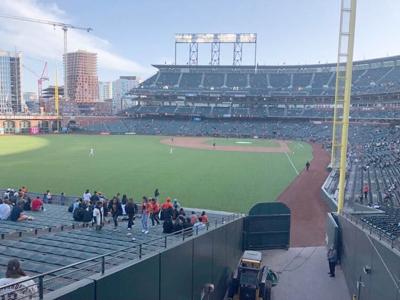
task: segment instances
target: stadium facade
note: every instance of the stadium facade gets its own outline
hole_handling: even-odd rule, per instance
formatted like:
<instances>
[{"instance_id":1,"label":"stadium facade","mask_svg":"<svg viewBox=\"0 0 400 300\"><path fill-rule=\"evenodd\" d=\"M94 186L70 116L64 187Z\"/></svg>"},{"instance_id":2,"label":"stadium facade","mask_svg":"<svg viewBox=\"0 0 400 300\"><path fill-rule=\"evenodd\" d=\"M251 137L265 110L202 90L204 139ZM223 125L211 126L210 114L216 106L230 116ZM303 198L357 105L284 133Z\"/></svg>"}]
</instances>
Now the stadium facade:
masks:
<instances>
[{"instance_id":1,"label":"stadium facade","mask_svg":"<svg viewBox=\"0 0 400 300\"><path fill-rule=\"evenodd\" d=\"M314 65L250 66L204 66L182 65L153 65L158 69L157 73L145 81L137 88L130 91L129 95L137 100L137 106L132 108L130 112L142 114L181 114L189 116L216 117L256 117L260 118L277 117L306 117L331 118L333 110L336 75L336 64L316 64ZM369 114L374 113L378 116L386 113L395 115L395 111L400 108L400 55L386 58L373 59L355 62L353 70L352 105L352 112L351 117L355 117L362 112Z\"/></svg>"}]
</instances>

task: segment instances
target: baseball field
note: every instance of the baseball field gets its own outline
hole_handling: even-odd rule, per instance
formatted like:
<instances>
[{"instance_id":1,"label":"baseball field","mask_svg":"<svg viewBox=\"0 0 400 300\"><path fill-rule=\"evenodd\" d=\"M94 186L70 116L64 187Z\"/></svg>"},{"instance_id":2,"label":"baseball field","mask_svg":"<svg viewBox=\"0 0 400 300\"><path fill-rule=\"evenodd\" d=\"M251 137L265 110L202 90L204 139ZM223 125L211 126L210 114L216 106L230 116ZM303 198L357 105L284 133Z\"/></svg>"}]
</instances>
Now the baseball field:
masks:
<instances>
[{"instance_id":1,"label":"baseball field","mask_svg":"<svg viewBox=\"0 0 400 300\"><path fill-rule=\"evenodd\" d=\"M101 191L110 197L118 192L138 200L144 195L152 196L154 189L158 188L163 199L168 196L178 199L183 206L242 212L246 212L255 203L261 201L275 201L277 197L303 169L306 161L312 159L311 145L295 141L279 141L252 139L179 138L147 136L49 135L47 136L0 136L0 188L27 186L30 191L43 192L49 188L54 195L63 192L67 195L81 195L85 189ZM90 156L90 149L93 149L94 155Z\"/></svg>"}]
</instances>

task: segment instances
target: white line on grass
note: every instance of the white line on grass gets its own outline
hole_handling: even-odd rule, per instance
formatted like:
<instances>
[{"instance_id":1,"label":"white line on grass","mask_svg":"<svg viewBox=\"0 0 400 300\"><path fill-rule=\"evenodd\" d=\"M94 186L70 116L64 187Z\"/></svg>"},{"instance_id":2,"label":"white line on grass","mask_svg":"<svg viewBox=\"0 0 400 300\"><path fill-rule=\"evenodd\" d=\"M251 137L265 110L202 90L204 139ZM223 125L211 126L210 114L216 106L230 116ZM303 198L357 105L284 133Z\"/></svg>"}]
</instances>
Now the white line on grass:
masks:
<instances>
[{"instance_id":1,"label":"white line on grass","mask_svg":"<svg viewBox=\"0 0 400 300\"><path fill-rule=\"evenodd\" d=\"M285 153L291 165L295 171L298 176L299 174L299 173L292 160L286 151Z\"/></svg>"}]
</instances>

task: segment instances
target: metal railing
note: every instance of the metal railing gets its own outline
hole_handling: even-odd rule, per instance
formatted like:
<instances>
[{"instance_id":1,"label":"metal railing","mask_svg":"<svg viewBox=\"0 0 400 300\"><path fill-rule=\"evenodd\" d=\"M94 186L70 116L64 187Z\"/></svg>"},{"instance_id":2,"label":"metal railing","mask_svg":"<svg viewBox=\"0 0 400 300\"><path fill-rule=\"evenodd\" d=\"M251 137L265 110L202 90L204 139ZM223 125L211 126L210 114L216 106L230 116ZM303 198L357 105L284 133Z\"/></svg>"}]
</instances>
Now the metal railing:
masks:
<instances>
[{"instance_id":1,"label":"metal railing","mask_svg":"<svg viewBox=\"0 0 400 300\"><path fill-rule=\"evenodd\" d=\"M0 299L29 299L33 296L39 299L43 299L45 293L58 289L59 287L52 287L51 283L55 281L63 287L85 278L76 273L85 272L88 276L96 274L104 275L109 269L123 263L142 260L147 255L151 255L156 251L159 253L170 246L205 233L213 229L218 228L226 224L237 220L243 217L243 214L228 214L213 220L201 228L197 227L192 227L184 229L152 239L151 240L116 250L68 265L54 270L30 277L17 283L8 284L0 287ZM26 293L29 287L36 290L34 295ZM156 246L158 250L145 251L148 246ZM29 280L33 280L35 284L28 284ZM114 264L112 260L118 260ZM65 281L71 281L66 284ZM26 283L21 286L21 283Z\"/></svg>"},{"instance_id":2,"label":"metal railing","mask_svg":"<svg viewBox=\"0 0 400 300\"><path fill-rule=\"evenodd\" d=\"M354 215L347 213L343 213L343 216L348 220L363 230L368 232L371 236L373 236L379 240L384 242L388 244L392 249L395 249L400 251L400 239L396 236L387 234L383 229L377 226L375 226L364 221L360 218L365 215Z\"/></svg>"}]
</instances>

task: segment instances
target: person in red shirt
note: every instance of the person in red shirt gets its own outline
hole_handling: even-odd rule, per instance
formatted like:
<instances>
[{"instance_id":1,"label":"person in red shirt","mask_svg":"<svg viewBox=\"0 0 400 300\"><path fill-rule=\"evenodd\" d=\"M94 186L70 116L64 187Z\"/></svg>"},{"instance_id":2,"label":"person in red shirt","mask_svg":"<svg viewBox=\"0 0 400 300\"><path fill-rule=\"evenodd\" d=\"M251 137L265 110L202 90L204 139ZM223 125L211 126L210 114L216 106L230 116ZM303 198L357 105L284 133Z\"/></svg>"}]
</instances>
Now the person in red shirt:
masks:
<instances>
[{"instance_id":1,"label":"person in red shirt","mask_svg":"<svg viewBox=\"0 0 400 300\"><path fill-rule=\"evenodd\" d=\"M32 199L31 206L31 210L34 211L38 211L43 209L43 202L39 197L38 195L33 201Z\"/></svg>"},{"instance_id":2,"label":"person in red shirt","mask_svg":"<svg viewBox=\"0 0 400 300\"><path fill-rule=\"evenodd\" d=\"M190 218L191 220L191 224L194 225L198 220L198 218L195 212L193 210Z\"/></svg>"},{"instance_id":3,"label":"person in red shirt","mask_svg":"<svg viewBox=\"0 0 400 300\"><path fill-rule=\"evenodd\" d=\"M166 210L173 207L172 203L171 202L171 198L169 197L167 197L166 200L167 201L162 204L162 209L165 210Z\"/></svg>"},{"instance_id":4,"label":"person in red shirt","mask_svg":"<svg viewBox=\"0 0 400 300\"><path fill-rule=\"evenodd\" d=\"M205 211L203 211L201 215L201 221L203 224L207 224L208 222L208 216L207 216Z\"/></svg>"},{"instance_id":5,"label":"person in red shirt","mask_svg":"<svg viewBox=\"0 0 400 300\"><path fill-rule=\"evenodd\" d=\"M153 198L150 203L151 209L150 218L152 222L152 226L154 226L156 221L157 225L161 224L160 223L159 218L160 207L156 199L154 198Z\"/></svg>"},{"instance_id":6,"label":"person in red shirt","mask_svg":"<svg viewBox=\"0 0 400 300\"><path fill-rule=\"evenodd\" d=\"M369 188L368 184L365 184L363 188L363 191L365 199L366 201L368 198Z\"/></svg>"}]
</instances>

